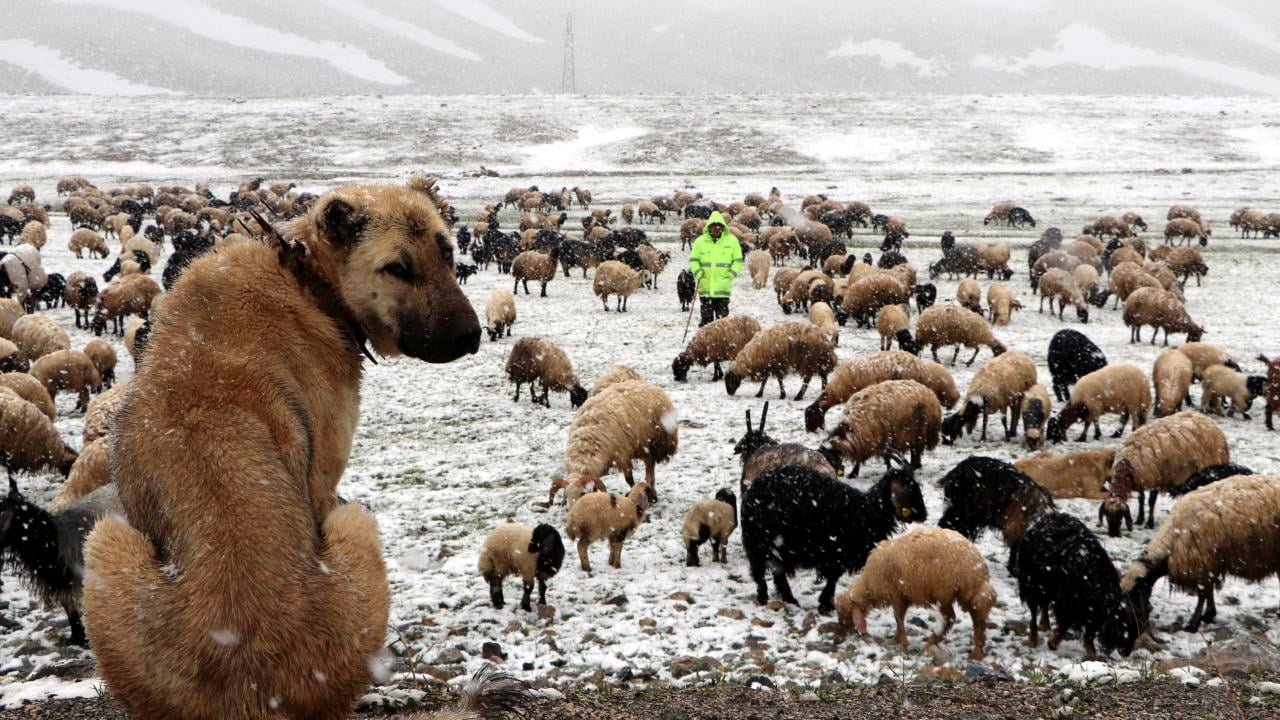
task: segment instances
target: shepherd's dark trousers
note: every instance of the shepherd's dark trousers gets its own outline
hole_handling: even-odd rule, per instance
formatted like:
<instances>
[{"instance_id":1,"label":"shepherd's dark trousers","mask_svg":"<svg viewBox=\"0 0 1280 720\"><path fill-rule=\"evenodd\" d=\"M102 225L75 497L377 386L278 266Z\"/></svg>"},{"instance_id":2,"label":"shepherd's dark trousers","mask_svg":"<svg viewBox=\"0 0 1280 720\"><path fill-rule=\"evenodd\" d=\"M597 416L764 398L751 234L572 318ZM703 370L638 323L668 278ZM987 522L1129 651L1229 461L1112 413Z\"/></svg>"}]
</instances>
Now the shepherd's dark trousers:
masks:
<instances>
[{"instance_id":1,"label":"shepherd's dark trousers","mask_svg":"<svg viewBox=\"0 0 1280 720\"><path fill-rule=\"evenodd\" d=\"M716 319L727 317L729 313L729 298L711 298L703 297L700 301L700 327L704 326Z\"/></svg>"}]
</instances>

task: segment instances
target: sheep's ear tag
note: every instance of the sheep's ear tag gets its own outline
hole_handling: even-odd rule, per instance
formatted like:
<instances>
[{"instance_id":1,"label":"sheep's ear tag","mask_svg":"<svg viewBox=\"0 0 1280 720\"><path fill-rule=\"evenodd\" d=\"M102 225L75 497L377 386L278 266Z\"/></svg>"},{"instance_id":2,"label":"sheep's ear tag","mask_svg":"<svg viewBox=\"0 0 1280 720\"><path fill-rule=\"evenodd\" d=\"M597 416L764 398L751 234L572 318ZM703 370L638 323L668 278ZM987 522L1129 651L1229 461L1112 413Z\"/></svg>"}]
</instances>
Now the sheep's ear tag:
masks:
<instances>
[{"instance_id":1,"label":"sheep's ear tag","mask_svg":"<svg viewBox=\"0 0 1280 720\"><path fill-rule=\"evenodd\" d=\"M909 518L911 511L909 507L904 507L900 509L900 513L903 518Z\"/></svg>"}]
</instances>

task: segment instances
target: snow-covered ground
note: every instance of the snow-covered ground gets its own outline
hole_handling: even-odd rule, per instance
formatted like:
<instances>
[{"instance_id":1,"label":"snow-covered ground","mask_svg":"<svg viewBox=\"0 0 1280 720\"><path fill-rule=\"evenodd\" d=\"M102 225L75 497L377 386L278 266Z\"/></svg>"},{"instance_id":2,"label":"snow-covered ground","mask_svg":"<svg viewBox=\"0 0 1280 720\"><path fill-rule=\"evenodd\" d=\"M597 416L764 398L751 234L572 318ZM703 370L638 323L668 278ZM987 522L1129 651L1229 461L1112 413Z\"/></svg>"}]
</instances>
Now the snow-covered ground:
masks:
<instances>
[{"instance_id":1,"label":"snow-covered ground","mask_svg":"<svg viewBox=\"0 0 1280 720\"><path fill-rule=\"evenodd\" d=\"M259 174L319 190L338 180L389 180L420 166L440 175L464 222L513 184L583 185L594 190L597 204L613 207L689 184L722 201L777 185L791 201L822 191L906 218L913 232L905 252L918 269L939 255L935 238L948 228L963 241L999 237L1014 244L1012 287L1027 308L996 336L1036 360L1045 385L1047 340L1065 323L1037 312L1026 279L1025 248L1040 231L985 228L980 220L992 203L1011 197L1069 234L1104 211L1137 210L1151 223L1154 244L1170 203L1198 204L1215 229L1204 286L1187 288L1188 308L1216 342L1256 374L1258 353L1280 354L1280 329L1269 296L1280 287L1275 241L1233 239L1225 216L1240 204L1280 210L1273 192L1280 129L1258 116L1275 101L1223 99L821 97L705 98L368 98L315 101L127 100L9 97L0 145L0 189L30 181L47 203L58 175L80 171L103 187L140 181L187 184L209 176L224 197L232 180ZM725 565L685 568L679 523L690 504L738 481L739 466L731 448L743 431L743 411L762 407L750 387L731 397L698 368L686 384L672 381L669 362L680 349L686 317L675 298L674 275L683 262L671 223L651 228L651 237L676 258L656 289L632 296L629 314L605 313L580 274L552 281L547 298L519 295L515 336L543 336L565 348L585 386L615 362L627 363L669 392L680 414L680 451L657 472L662 501L624 549L622 570L608 569L602 545L593 547L594 574L580 572L573 549L547 593L555 618L492 607L474 565L484 534L504 521L563 523L564 507L534 508L559 472L571 414L566 395L553 396L550 409L513 400L502 367L514 339L483 343L479 352L444 367L399 359L366 366L362 417L341 493L372 508L381 523L392 589L394 642L407 641L414 668L447 676L479 665L484 642L500 643L508 668L533 679L588 682L637 676L698 680L681 658L711 658L697 667L738 681L765 674L776 681L815 682L836 672L850 681L875 682L884 671L900 675L934 662L921 649L935 612L912 609L907 656L891 648L892 612L873 613L870 638L839 642L819 628L812 572L801 572L794 584L801 608L760 609L736 533ZM66 634L62 613L40 610L5 568L0 615L18 624L0 632L0 705L47 692L85 693L85 683L50 683L51 664L82 664L87 656L59 647ZM987 534L979 544L999 596L987 661L1019 679L1080 675L1080 643L1028 651L1019 632L1026 621L999 537ZM1194 656L1209 640L1257 634L1280 644L1275 585L1229 580L1220 593L1219 620L1200 635L1163 631L1168 647L1109 662L1119 675L1140 676L1158 661ZM943 510L936 480L968 454L1020 457L1021 445L970 438L927 455L919 474L932 524ZM1276 438L1255 420L1221 419L1235 460L1262 472L1280 473ZM1149 368L1162 347L1131 345L1117 310L1095 310L1085 330L1113 361ZM821 436L803 433L803 402L781 401L770 386L769 432L778 439L816 445ZM58 215L45 254L48 271L103 271L110 261L74 259L65 248L71 227ZM744 274L731 306L768 324L786 320L769 290L753 291ZM1157 627L1189 617L1194 600L1161 584L1153 599ZM842 359L878 349L875 332L848 327L837 352ZM1138 556L1150 530L1102 542L1121 567ZM511 282L490 269L463 288L480 312L490 292ZM59 399L59 430L77 447L83 420L66 395ZM963 616L943 647L962 671L971 635ZM42 504L53 496L57 477L20 476L22 490ZM90 335L75 329L68 308L52 311L80 347ZM1094 502L1061 503L1091 526L1097 518ZM852 243L860 255L879 241L862 230ZM962 390L987 353L971 368L954 368ZM953 299L956 283L939 280L940 301ZM505 177L468 177L483 162ZM119 343L121 380L133 374L127 354ZM863 471L862 486L882 469L875 463ZM1155 513L1162 520L1171 504L1162 496Z\"/></svg>"}]
</instances>

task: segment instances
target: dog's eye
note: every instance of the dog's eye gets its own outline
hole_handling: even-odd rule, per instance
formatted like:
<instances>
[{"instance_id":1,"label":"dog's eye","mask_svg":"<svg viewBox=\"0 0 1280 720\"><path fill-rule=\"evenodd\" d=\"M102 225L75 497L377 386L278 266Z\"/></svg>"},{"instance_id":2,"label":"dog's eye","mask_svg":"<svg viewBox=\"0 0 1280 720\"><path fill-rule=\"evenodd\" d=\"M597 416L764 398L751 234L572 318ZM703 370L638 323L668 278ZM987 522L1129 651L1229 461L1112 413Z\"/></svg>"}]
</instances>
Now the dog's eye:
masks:
<instances>
[{"instance_id":1,"label":"dog's eye","mask_svg":"<svg viewBox=\"0 0 1280 720\"><path fill-rule=\"evenodd\" d=\"M412 274L408 268L402 263L398 262L394 262L383 266L381 272L389 275L403 281L408 282L412 281Z\"/></svg>"}]
</instances>

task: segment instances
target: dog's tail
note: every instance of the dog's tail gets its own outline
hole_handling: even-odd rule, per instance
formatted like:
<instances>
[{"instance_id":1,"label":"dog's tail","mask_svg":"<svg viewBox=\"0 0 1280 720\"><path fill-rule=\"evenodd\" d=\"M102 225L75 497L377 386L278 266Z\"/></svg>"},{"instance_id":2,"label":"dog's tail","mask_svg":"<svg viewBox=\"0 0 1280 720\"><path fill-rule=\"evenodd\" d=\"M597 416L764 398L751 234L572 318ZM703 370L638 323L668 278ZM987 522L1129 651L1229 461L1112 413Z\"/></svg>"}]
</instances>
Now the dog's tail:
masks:
<instances>
[{"instance_id":1,"label":"dog's tail","mask_svg":"<svg viewBox=\"0 0 1280 720\"><path fill-rule=\"evenodd\" d=\"M497 670L494 665L486 665L476 672L464 687L457 709L411 716L410 720L501 720L512 717L526 718L524 708L531 696L524 682L509 674Z\"/></svg>"}]
</instances>

